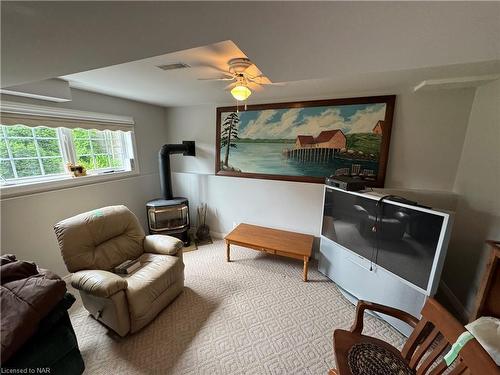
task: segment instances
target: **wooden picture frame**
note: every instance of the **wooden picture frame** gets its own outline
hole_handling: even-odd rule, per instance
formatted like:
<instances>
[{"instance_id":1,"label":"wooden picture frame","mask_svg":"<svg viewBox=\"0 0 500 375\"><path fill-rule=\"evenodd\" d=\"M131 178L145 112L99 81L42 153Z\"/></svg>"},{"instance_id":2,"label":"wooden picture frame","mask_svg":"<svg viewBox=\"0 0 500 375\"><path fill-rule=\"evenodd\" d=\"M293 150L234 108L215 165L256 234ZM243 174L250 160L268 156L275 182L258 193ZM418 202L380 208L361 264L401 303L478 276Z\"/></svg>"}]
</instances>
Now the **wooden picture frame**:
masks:
<instances>
[{"instance_id":1,"label":"wooden picture frame","mask_svg":"<svg viewBox=\"0 0 500 375\"><path fill-rule=\"evenodd\" d=\"M330 174L355 176L365 180L365 185L373 187L384 187L396 95L388 95L339 99L279 103L256 105L248 105L246 110L237 112L236 106L226 107L218 107L216 111L216 146L215 175L276 180L323 183ZM278 152L276 148L281 147L282 166L267 167L266 173L261 171L266 168L257 165L249 170L240 169L240 163L246 164L245 155L256 154L261 163L270 159L265 157L266 146L275 160ZM260 121L258 116L271 119L275 116L275 121L270 128L280 128L284 133L288 129L287 138L259 138L266 132L265 123L258 129L256 124ZM293 132L308 126L314 128L314 123L311 118L319 124L320 120L324 122L316 128L316 134L297 134L291 139ZM303 123L297 121L287 128L284 116L292 112L302 119ZM330 127L324 123L325 113L346 120L337 122ZM236 154L241 162L231 166L229 159L234 160ZM340 162L350 164L350 168L337 168ZM241 138L241 130L247 137L252 131L255 138ZM367 131L371 118L379 120ZM305 117L304 113L318 113L318 117L311 116ZM288 170L298 171L299 174L287 174ZM362 150L374 151L378 147L378 152L363 152ZM353 131L358 128L366 130L362 132ZM311 169L315 175L307 175ZM239 145L247 150L238 150ZM376 166L376 172L369 166ZM273 173L268 170L276 171L284 173ZM349 113L352 117L344 117ZM257 146L261 149L259 154Z\"/></svg>"}]
</instances>

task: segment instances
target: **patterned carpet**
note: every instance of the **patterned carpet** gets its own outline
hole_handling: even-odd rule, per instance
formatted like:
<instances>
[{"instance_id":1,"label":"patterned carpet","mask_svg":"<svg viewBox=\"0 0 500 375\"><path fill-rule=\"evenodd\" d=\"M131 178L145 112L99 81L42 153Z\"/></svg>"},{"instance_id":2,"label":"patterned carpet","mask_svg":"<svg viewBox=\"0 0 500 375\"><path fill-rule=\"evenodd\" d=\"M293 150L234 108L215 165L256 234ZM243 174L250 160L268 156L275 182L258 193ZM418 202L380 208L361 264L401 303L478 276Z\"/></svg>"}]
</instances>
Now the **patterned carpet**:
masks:
<instances>
[{"instance_id":1,"label":"patterned carpet","mask_svg":"<svg viewBox=\"0 0 500 375\"><path fill-rule=\"evenodd\" d=\"M206 245L184 255L186 284L184 292L149 325L136 334L123 338L112 333L88 315L78 298L70 313L86 365L86 374L259 374L305 374L324 375L335 364L332 352L332 333L335 328L348 328L352 323L355 309L340 293L334 284L317 271L314 262L310 268L308 284L301 281L302 262L272 256L243 248L233 247L231 264L225 262L225 245L221 240L211 245ZM364 333L379 337L397 346L403 345L403 337L386 323L367 315Z\"/></svg>"}]
</instances>

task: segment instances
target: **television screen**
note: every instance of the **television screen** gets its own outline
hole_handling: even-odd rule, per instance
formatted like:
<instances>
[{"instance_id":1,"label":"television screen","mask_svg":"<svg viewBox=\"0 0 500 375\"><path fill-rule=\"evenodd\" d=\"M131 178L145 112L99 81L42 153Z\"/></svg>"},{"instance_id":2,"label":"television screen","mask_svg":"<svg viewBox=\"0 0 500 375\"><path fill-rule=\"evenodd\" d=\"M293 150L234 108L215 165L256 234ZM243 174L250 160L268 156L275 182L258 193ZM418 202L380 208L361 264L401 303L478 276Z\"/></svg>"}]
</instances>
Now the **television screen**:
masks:
<instances>
[{"instance_id":1,"label":"television screen","mask_svg":"<svg viewBox=\"0 0 500 375\"><path fill-rule=\"evenodd\" d=\"M373 199L339 190L329 188L325 189L325 201L322 230L322 235L419 287L426 290L444 221L444 216L416 208L404 207L387 201L377 206L378 198Z\"/></svg>"}]
</instances>

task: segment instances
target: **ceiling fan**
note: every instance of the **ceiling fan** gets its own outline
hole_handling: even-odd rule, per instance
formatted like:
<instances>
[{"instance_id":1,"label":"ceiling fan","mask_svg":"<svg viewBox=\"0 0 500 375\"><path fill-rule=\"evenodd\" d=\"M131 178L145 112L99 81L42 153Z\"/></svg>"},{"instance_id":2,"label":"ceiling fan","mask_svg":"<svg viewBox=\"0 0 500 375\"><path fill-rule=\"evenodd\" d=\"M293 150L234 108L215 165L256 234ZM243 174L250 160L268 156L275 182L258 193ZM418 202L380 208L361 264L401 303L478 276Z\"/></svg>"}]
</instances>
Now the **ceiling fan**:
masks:
<instances>
[{"instance_id":1,"label":"ceiling fan","mask_svg":"<svg viewBox=\"0 0 500 375\"><path fill-rule=\"evenodd\" d=\"M224 88L229 90L235 99L241 101L246 100L251 95L252 90L258 92L263 90L263 86L270 85L283 85L278 83L273 83L265 76L260 71L255 64L251 62L248 58L234 58L228 61L228 69L227 71L212 67L221 73L221 76L212 78L199 78L199 80L212 81L233 81Z\"/></svg>"}]
</instances>

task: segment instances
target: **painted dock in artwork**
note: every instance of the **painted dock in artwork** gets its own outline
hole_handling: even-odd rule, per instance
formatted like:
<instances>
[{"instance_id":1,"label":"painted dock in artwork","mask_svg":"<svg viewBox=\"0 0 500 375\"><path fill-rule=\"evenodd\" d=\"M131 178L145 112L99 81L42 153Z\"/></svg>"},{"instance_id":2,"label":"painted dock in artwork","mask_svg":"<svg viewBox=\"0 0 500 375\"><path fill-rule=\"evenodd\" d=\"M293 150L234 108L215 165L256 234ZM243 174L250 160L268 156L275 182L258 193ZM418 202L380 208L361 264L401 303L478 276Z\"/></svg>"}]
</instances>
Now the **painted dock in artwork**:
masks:
<instances>
[{"instance_id":1,"label":"painted dock in artwork","mask_svg":"<svg viewBox=\"0 0 500 375\"><path fill-rule=\"evenodd\" d=\"M333 159L336 152L340 150L345 150L347 143L346 137L341 130L333 130L323 131L316 137L309 135L298 135L295 142L294 147L288 149L284 149L283 153L285 157L295 159L304 162L326 163Z\"/></svg>"},{"instance_id":2,"label":"painted dock in artwork","mask_svg":"<svg viewBox=\"0 0 500 375\"><path fill-rule=\"evenodd\" d=\"M300 162L323 163L327 163L333 160L335 154L335 150L330 148L316 147L314 148L287 148L283 150L283 155L287 158L295 159Z\"/></svg>"},{"instance_id":3,"label":"painted dock in artwork","mask_svg":"<svg viewBox=\"0 0 500 375\"><path fill-rule=\"evenodd\" d=\"M329 164L332 165L334 174L338 176L348 175L353 176L360 176L373 177L377 174L373 168L366 168L366 162L374 161L377 155L371 154L366 154L359 151L349 150L347 147L347 139L341 129L336 130L323 131L316 137L309 135L298 135L293 146L282 150L283 158L291 160L300 163Z\"/></svg>"}]
</instances>

